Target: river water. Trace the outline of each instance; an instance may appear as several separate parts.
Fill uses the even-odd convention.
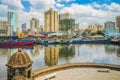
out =
[[[87,44],[72,45],[74,44],[70,45],[57,45],[51,46],[53,45],[47,46],[36,45],[31,49],[23,49],[23,51],[27,52],[27,53],[33,62],[33,64],[32,69],[34,70],[45,67],[50,66],[58,65],[63,64],[75,63],[84,62],[102,63],[105,64],[113,64],[120,65],[120,47],[116,45],[109,45]],[[1,48],[0,51],[0,80],[7,80],[7,67],[5,66],[8,61],[10,58],[18,49],[14,48],[15,49],[5,49]]]

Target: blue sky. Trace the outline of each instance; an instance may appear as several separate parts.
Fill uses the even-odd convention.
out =
[[[29,24],[31,18],[38,18],[40,22],[41,23],[39,24],[44,26],[44,11],[49,10],[47,9],[52,8],[58,11],[59,14],[67,12],[71,13],[72,17],[73,18],[80,24],[79,28],[84,28],[88,27],[89,24],[98,24],[105,25],[103,24],[107,21],[114,21],[115,23],[116,17],[116,16],[120,15],[120,0],[0,0],[0,19],[7,19],[7,13],[8,11],[12,11],[18,13],[19,25],[20,27],[22,23],[27,23],[28,29],[30,24],[30,22]]]
[[[83,5],[95,3],[100,4],[108,4],[108,5],[114,2],[115,3],[120,4],[120,0],[61,0],[59,3],[59,0],[55,0],[56,2],[57,3],[64,4],[62,5],[69,6],[74,3],[81,4]],[[24,10],[26,11],[30,11],[30,7],[32,7],[31,2],[30,4],[29,0],[22,0],[22,3],[25,8]],[[58,9],[62,9],[60,8],[56,6],[54,6]]]

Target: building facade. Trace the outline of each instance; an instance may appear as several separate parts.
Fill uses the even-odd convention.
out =
[[[106,21],[104,25],[105,29],[116,29],[115,22],[110,21],[107,21],[107,23]]]
[[[59,20],[68,19],[72,18],[71,17],[71,15],[68,11],[67,13],[60,14],[59,16]]]
[[[23,24],[22,25],[22,32],[26,32],[27,30],[27,24],[25,23]]]
[[[105,28],[104,31],[106,37],[114,36],[120,31],[116,28],[115,23],[116,22],[107,21],[104,25]]]
[[[17,13],[13,12],[8,12],[7,16],[9,23],[10,21],[10,27],[12,28],[10,28],[12,32],[12,35],[10,36],[16,36],[17,34],[18,22],[18,17]]]
[[[89,30],[93,32],[99,31],[103,31],[104,29],[105,28],[101,25],[97,24],[92,24],[88,26],[87,30]]]
[[[118,29],[119,27],[119,33],[120,31],[120,16],[117,16],[116,19],[116,25]]]
[[[0,21],[0,36],[8,36],[8,32],[10,25],[11,24],[7,21]]]
[[[70,31],[68,30],[73,31],[74,31],[75,25],[75,20],[73,19],[62,19],[64,20],[60,20],[59,23],[59,31]]]
[[[44,21],[45,19],[44,23],[44,27],[45,27],[44,31],[47,32],[58,32],[58,11],[56,11],[51,8],[50,9],[44,12]]]
[[[39,20],[36,18],[32,18],[30,21],[30,27],[32,32],[39,32],[39,28],[40,28],[39,24]]]

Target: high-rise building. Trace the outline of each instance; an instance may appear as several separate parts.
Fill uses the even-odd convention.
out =
[[[37,32],[35,31],[39,32],[39,28],[40,28],[39,24],[39,20],[36,18],[32,18],[30,21],[30,27],[32,32]]]
[[[18,17],[17,13],[13,12],[8,12],[7,16],[9,23],[10,21],[10,26],[12,30],[10,31],[12,31],[12,35],[10,36],[15,35],[17,35],[18,22]]]
[[[50,9],[44,12],[44,18],[45,22],[44,20],[45,24],[44,23],[45,30],[44,28],[45,32],[58,32],[58,11],[56,11],[51,8]]]
[[[67,13],[61,14],[59,16],[59,20],[68,19],[72,18],[71,17],[71,15],[68,11]]]
[[[9,31],[10,23],[7,21],[0,21],[0,35],[3,36],[8,36],[8,29]]]
[[[115,24],[115,22],[109,21],[107,21],[104,26],[106,30],[107,29],[116,29]]]
[[[113,22],[109,21],[105,23],[104,28],[105,26],[104,32],[106,37],[116,36],[118,34],[119,30],[116,28],[115,23],[116,22]]]
[[[76,22],[75,24],[75,28],[74,31],[78,31],[79,29],[79,23]]]
[[[116,19],[116,23],[118,29],[119,27],[119,33],[120,31],[120,16],[117,16]]]
[[[27,31],[26,27],[26,23],[25,23],[23,24],[22,25],[22,32],[26,32]]]
[[[102,25],[96,24],[92,24],[88,26],[87,30],[93,31],[94,32],[99,31],[103,31],[104,27]]]
[[[72,19],[64,19],[59,21],[59,30],[62,31],[74,31],[75,25],[75,20],[71,18]]]

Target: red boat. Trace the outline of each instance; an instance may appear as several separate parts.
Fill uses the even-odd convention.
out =
[[[0,42],[0,46],[24,46],[33,45],[35,43],[33,42],[21,42],[17,41],[19,42]]]

